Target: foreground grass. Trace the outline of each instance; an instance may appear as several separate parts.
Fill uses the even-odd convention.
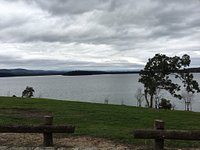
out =
[[[76,126],[75,135],[84,135],[103,138],[109,139],[118,142],[127,144],[144,145],[151,145],[153,140],[138,140],[134,139],[132,134],[135,129],[142,129],[153,128],[153,123],[155,119],[161,119],[165,121],[165,125],[166,129],[173,129],[196,130],[200,130],[200,113],[194,112],[175,111],[163,110],[159,110],[126,106],[109,105],[101,104],[83,103],[79,102],[63,101],[43,99],[24,99],[18,98],[0,97],[0,124],[41,124],[43,117],[33,116],[29,115],[26,111],[31,110],[31,111],[35,110],[36,111],[52,113],[54,117],[54,124],[71,124]],[[168,140],[165,145],[172,147],[200,147],[200,143],[197,141],[174,141]],[[18,110],[22,109],[24,112],[24,114],[20,114],[15,112],[16,108]]]

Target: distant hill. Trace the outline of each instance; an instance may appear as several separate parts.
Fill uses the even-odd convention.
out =
[[[20,69],[0,69],[0,77],[6,77],[23,76],[37,76],[54,75],[58,75],[71,76],[88,75],[95,75],[112,74],[136,74],[140,73],[140,70],[130,71],[92,71],[82,70],[68,71],[64,71],[40,70],[30,70],[24,69],[18,68]],[[194,73],[200,73],[200,67],[198,68],[189,68],[183,71]]]
[[[95,71],[79,70],[75,70],[77,71],[72,71],[66,72],[62,75],[70,76],[74,76],[85,75],[96,75],[111,74],[136,74],[140,73],[140,70],[130,71]],[[181,71],[195,73],[200,73],[200,68],[189,68]]]
[[[18,69],[0,69],[0,77],[6,77],[21,76],[36,76],[51,75],[61,75],[66,72],[64,71],[52,71],[38,70],[34,70]]]
[[[72,76],[87,75],[95,75],[110,74],[128,74],[139,73],[139,71],[88,71],[82,70],[79,70],[75,71],[70,71],[63,74],[64,75],[68,76]]]
[[[92,75],[109,74],[126,74],[135,73],[139,73],[139,71],[87,71],[83,70],[73,71],[53,71],[39,70],[35,70],[19,69],[0,69],[0,77],[6,77],[23,76],[37,76],[54,75],[61,75],[70,76],[87,75]]]
[[[189,72],[194,73],[200,73],[200,67],[196,68],[191,68],[185,69]]]

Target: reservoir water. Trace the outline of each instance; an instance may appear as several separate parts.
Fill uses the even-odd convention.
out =
[[[138,82],[139,74],[124,74],[122,75],[104,75],[82,76],[42,76],[20,77],[8,77],[0,78],[0,95],[3,96],[13,96],[11,95],[21,96],[24,89],[28,86],[33,87],[35,91],[34,95],[35,97],[57,99],[62,100],[81,101],[85,102],[104,103],[106,100],[110,104],[137,106],[137,102],[135,96],[135,94],[138,88],[144,86]],[[171,103],[175,104],[175,109],[184,110],[184,103],[180,100],[173,98],[166,93],[162,94],[164,98],[171,99]],[[195,94],[192,105],[192,110],[200,112],[200,94]],[[195,74],[195,78],[200,84],[200,74]],[[145,106],[145,100],[142,105]]]

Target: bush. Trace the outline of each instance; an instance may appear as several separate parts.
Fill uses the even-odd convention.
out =
[[[171,101],[164,98],[162,98],[160,103],[159,104],[159,109],[167,109],[171,110],[172,106],[173,105],[169,102]]]
[[[22,93],[22,97],[29,98],[33,97],[33,93],[35,92],[33,88],[34,87],[31,87],[27,86],[26,88]]]

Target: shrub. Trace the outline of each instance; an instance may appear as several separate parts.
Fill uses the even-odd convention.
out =
[[[34,87],[31,87],[27,86],[26,88],[22,93],[22,97],[29,98],[31,98],[32,97],[34,92],[35,92],[33,88]]]
[[[162,98],[160,103],[159,104],[159,109],[170,109],[171,111],[172,105],[170,102],[171,101],[164,98]]]

